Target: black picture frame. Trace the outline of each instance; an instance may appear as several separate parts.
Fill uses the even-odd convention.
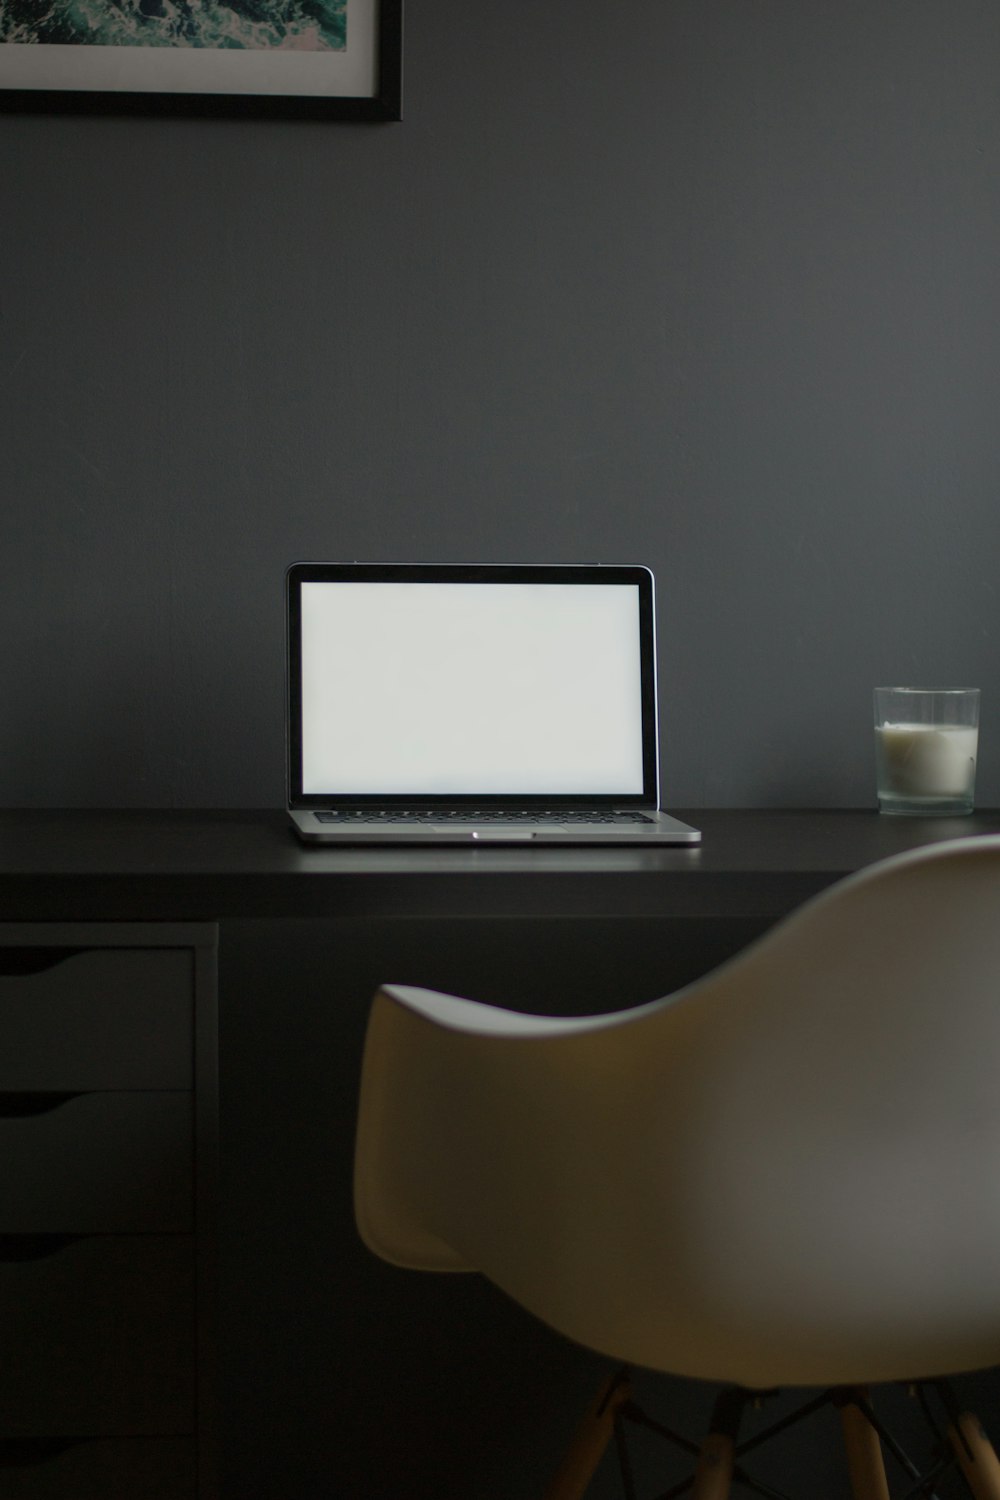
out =
[[[227,66],[228,76],[222,86],[191,86],[191,80],[180,77],[180,85],[128,87],[131,74],[151,63],[168,65],[180,74],[193,63],[212,65],[203,48],[91,47],[18,47],[0,41],[0,112],[203,116],[362,121],[399,121],[402,117],[403,0],[348,0],[348,36],[353,15],[360,16],[367,45],[356,53],[351,69],[344,65],[345,54],[330,54],[227,50],[213,55]],[[60,82],[52,87],[36,82],[30,87],[20,87],[16,64],[40,60],[43,68],[57,51]],[[273,72],[262,92],[238,84],[241,65],[259,73],[280,67],[291,85],[280,83]],[[308,56],[314,70],[328,64],[328,75],[322,90],[294,76],[298,61]],[[123,83],[103,87],[100,74],[112,65]],[[363,73],[366,81],[354,82],[354,71]]]

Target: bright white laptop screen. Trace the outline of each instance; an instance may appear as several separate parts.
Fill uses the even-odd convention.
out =
[[[305,797],[579,796],[640,797],[644,790],[643,693],[639,583],[342,580],[304,577],[298,584],[298,635],[300,792]]]

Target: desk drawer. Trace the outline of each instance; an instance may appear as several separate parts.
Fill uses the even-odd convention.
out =
[[[191,1438],[138,1438],[122,1439],[0,1441],[0,1497],[4,1500],[194,1500],[197,1493],[195,1444]]]
[[[0,1233],[64,1233],[191,1232],[193,1228],[193,1096],[187,1093],[120,1092],[71,1095],[0,1093]]]
[[[81,952],[62,948],[0,948],[0,1090],[186,1089],[192,1087],[193,971],[191,952],[184,949],[95,949]]]
[[[0,1244],[0,1439],[62,1435],[181,1435],[195,1431],[195,1320],[194,1241],[188,1236],[101,1236],[59,1242],[59,1238],[3,1236]]]

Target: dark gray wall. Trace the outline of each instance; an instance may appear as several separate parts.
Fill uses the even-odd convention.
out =
[[[10,116],[0,119],[0,483],[3,577],[0,599],[0,802],[16,805],[278,805],[283,798],[281,573],[293,558],[646,561],[658,575],[665,790],[673,805],[873,803],[870,688],[894,680],[980,685],[985,696],[979,801],[1000,802],[996,556],[1000,539],[1000,8],[982,0],[506,0],[410,0],[405,51],[406,119],[399,125]]]

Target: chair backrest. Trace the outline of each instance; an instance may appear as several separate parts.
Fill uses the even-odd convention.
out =
[[[620,1359],[672,1372],[757,1386],[877,1381],[982,1367],[1000,1360],[1000,836],[951,841],[880,863],[831,887],[733,960],[672,996],[609,1016],[570,1020],[529,1016],[391,984],[373,1004],[363,1067],[355,1178],[356,1220],[365,1243],[388,1261],[429,1270],[477,1270],[568,1337]]]

